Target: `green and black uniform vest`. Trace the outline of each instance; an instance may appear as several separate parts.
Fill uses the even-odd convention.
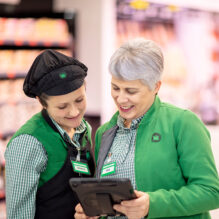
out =
[[[42,172],[40,176],[36,198],[36,210],[35,219],[59,219],[61,218],[70,219],[74,218],[75,211],[75,207],[78,203],[78,199],[75,193],[71,189],[69,185],[69,179],[73,177],[87,177],[87,175],[80,175],[73,171],[71,160],[76,158],[78,151],[72,143],[64,140],[45,110],[35,115],[29,120],[18,130],[10,141],[11,141],[16,137],[22,134],[28,134],[35,137],[40,142],[41,142],[47,153],[48,159],[46,170]],[[87,127],[85,133],[81,135],[79,141],[82,147],[81,150],[81,161],[87,162],[91,173],[90,177],[94,176],[95,167],[91,149],[91,135],[89,125],[84,121]]]

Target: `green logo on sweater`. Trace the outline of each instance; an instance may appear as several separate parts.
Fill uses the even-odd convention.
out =
[[[152,142],[159,142],[161,139],[161,135],[158,133],[154,133],[152,136]]]
[[[67,77],[67,74],[64,72],[63,72],[59,74],[59,76],[62,80],[63,79]]]

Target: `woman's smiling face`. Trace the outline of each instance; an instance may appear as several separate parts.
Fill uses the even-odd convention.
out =
[[[131,121],[141,116],[150,108],[154,101],[156,93],[157,93],[160,87],[161,82],[159,81],[156,86],[154,90],[150,90],[146,85],[141,82],[141,80],[129,80],[131,81],[123,80],[119,79],[113,76],[112,75],[111,86],[111,94],[118,108],[121,117],[125,119],[126,120],[126,124],[131,124]]]
[[[80,88],[70,93],[64,95],[54,96],[49,96],[48,100],[46,100],[48,106],[46,108],[47,111],[50,116],[67,132],[73,128],[75,128],[79,126],[85,113],[86,107],[86,100],[85,85],[82,85]]]

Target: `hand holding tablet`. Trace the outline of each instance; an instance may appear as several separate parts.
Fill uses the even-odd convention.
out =
[[[84,211],[87,216],[96,216],[103,215],[114,216],[118,214],[113,208],[113,204],[118,204],[124,200],[130,200],[136,198],[136,196],[132,187],[130,180],[125,178],[120,178],[108,179],[104,178],[100,179],[92,178],[73,178],[69,180],[69,182],[72,189],[77,195]]]

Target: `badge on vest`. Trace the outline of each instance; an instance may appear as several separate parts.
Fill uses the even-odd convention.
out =
[[[110,162],[112,163],[105,164],[102,169],[101,174],[101,176],[105,176],[110,175],[114,173],[115,173],[116,169],[116,162]]]
[[[88,164],[76,161],[71,161],[73,168],[74,172],[80,173],[88,175],[91,175],[88,165]]]

